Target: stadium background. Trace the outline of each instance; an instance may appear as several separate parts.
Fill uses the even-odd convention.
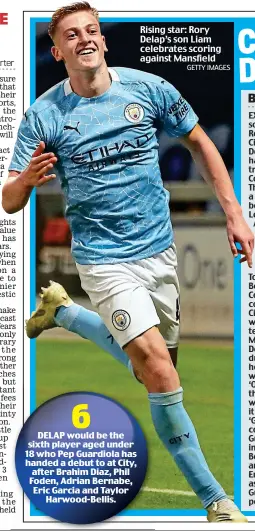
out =
[[[185,404],[196,426],[202,446],[213,472],[229,494],[233,494],[233,338],[232,259],[226,237],[223,214],[211,191],[202,181],[188,152],[174,139],[169,139],[165,133],[161,133],[159,154],[163,180],[171,195],[171,209],[179,260],[179,274],[181,287],[182,333],[183,342],[179,353],[179,369],[185,393]],[[37,342],[37,404],[64,392],[85,390],[103,393],[117,400],[125,406],[138,418],[148,440],[150,460],[145,486],[130,508],[135,509],[177,509],[200,508],[200,504],[154,434],[144,389],[132,379],[125,369],[94,345],[58,329],[43,334]],[[108,22],[101,25],[108,47],[107,60],[108,66],[123,66],[151,72],[172,82],[192,106],[200,118],[200,123],[218,148],[233,179],[233,23],[208,23],[212,44],[223,47],[219,63],[231,65],[230,70],[214,71],[189,71],[184,63],[140,63],[139,22],[122,23]],[[63,216],[64,203],[59,184],[55,182],[38,189],[36,201],[37,217],[37,292],[52,279],[62,283],[75,301],[89,307],[89,302],[82,291],[76,269],[70,254],[70,230]],[[36,97],[67,76],[63,64],[55,62],[50,53],[51,42],[47,34],[47,23],[38,22],[36,36]],[[205,26],[202,21],[195,26]],[[175,26],[186,25],[174,22]],[[156,26],[167,26],[166,22]]]

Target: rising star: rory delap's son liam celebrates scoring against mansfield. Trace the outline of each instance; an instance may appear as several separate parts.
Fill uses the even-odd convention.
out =
[[[154,426],[159,437],[207,511],[209,522],[243,522],[247,521],[210,472],[200,447],[194,427],[183,405],[183,392],[175,366],[179,336],[179,289],[176,254],[168,206],[168,195],[163,186],[159,169],[157,132],[163,128],[170,137],[178,137],[190,152],[205,180],[212,185],[226,216],[228,238],[233,255],[237,256],[236,242],[240,243],[244,261],[251,267],[254,238],[243,217],[224,164],[216,148],[197,123],[198,119],[191,107],[170,83],[154,75],[126,68],[108,68],[105,60],[106,42],[100,31],[97,11],[86,2],[78,2],[56,10],[48,29],[53,42],[52,52],[55,59],[64,62],[69,77],[45,93],[27,110],[21,123],[2,197],[3,207],[8,213],[14,213],[25,206],[33,189],[56,177],[48,172],[57,165],[66,204],[66,215],[72,231],[72,251],[83,287],[97,313],[91,312],[72,302],[62,286],[54,282],[44,291],[42,303],[26,324],[28,337],[36,337],[46,328],[61,326],[92,340],[128,366],[147,389]]]

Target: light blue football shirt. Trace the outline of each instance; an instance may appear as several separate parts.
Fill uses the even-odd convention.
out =
[[[167,249],[174,239],[169,212],[168,195],[164,189],[159,168],[157,132],[163,129],[172,137],[181,137],[193,129],[198,119],[191,107],[173,86],[158,76],[126,68],[109,68],[112,81],[110,88],[100,96],[89,98],[80,97],[72,91],[69,80],[62,81],[44,94],[28,109],[20,126],[12,160],[9,169],[21,171],[29,164],[32,154],[40,141],[45,141],[47,151],[53,151],[58,158],[57,168],[66,202],[66,216],[72,232],[72,253],[76,262],[80,264],[100,264],[132,261],[152,256]]]

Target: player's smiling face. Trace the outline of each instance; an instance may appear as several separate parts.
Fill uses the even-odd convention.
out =
[[[65,16],[58,24],[54,38],[55,46],[52,47],[52,53],[57,61],[63,60],[69,74],[73,71],[96,71],[104,63],[104,54],[107,50],[104,37],[101,34],[99,22],[90,11],[81,11]]]

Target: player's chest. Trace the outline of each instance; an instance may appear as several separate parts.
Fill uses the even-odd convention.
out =
[[[127,95],[113,98],[109,97],[106,101],[100,102],[81,103],[74,108],[65,113],[64,117],[58,125],[57,151],[65,153],[70,152],[79,154],[81,146],[85,145],[92,149],[102,149],[106,146],[113,150],[115,143],[118,144],[117,149],[123,149],[128,143],[134,147],[137,142],[142,142],[142,136],[154,133],[154,117],[150,102],[142,102],[138,99]]]

